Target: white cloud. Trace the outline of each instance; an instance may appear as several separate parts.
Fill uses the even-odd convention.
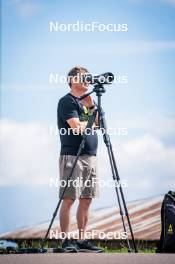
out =
[[[128,136],[131,133],[135,133],[136,131],[140,133],[146,133],[148,132],[156,138],[160,138],[169,139],[175,136],[175,117],[173,116],[162,117],[158,117],[155,119],[152,114],[147,114],[147,116],[146,116],[141,115],[140,117],[138,112],[137,117],[135,116],[132,118],[125,117],[119,118],[121,117],[114,118],[115,117],[109,119],[108,126],[112,127],[116,126],[122,128],[122,127],[126,127],[128,132]]]
[[[174,160],[175,152],[175,148],[165,146],[161,140],[152,136],[148,134],[141,137],[127,142],[122,145],[122,162],[125,163],[125,156],[132,163],[136,163],[140,162],[141,167],[148,167],[153,165],[157,167],[158,170],[162,167],[166,168],[167,173],[171,172],[175,174],[175,165]]]
[[[148,134],[141,137],[126,143],[121,146],[121,168],[125,168],[123,170],[124,174],[128,175],[131,187],[132,187],[142,192],[146,192],[150,196],[151,193],[155,194],[165,192],[171,189],[175,189],[175,165],[174,161],[175,153],[175,147],[168,147],[159,139]],[[147,184],[143,184],[146,179]]]
[[[168,51],[174,51],[175,49],[175,41],[171,40],[162,41],[160,40],[154,40],[146,41],[142,40],[138,40],[136,41],[118,41],[110,42],[106,41],[102,43],[97,42],[93,44],[88,44],[88,49],[86,49],[86,47],[81,45],[77,46],[78,45],[74,46],[73,42],[72,45],[72,49],[78,49],[79,53],[80,54],[84,54],[86,51],[86,54],[91,54],[91,55],[95,54],[97,55],[102,54],[103,58],[105,58],[106,54],[113,56],[117,55],[118,56],[126,56],[133,55],[138,56],[146,54],[155,53],[159,52],[160,53]],[[69,48],[68,44],[64,44],[61,48],[62,52],[67,52],[68,48]],[[57,48],[56,44],[52,44],[52,51],[54,52]]]
[[[45,125],[37,123],[21,123],[9,120],[2,120],[0,123],[1,135],[0,133],[1,157],[1,161],[0,168],[1,174],[0,181],[0,185],[36,185],[49,184],[49,177],[58,177],[58,152],[59,154],[58,138],[49,135],[49,128]]]
[[[7,4],[12,5],[17,4],[23,1],[24,0],[7,0]]]
[[[93,45],[93,47],[89,48],[90,51],[94,49],[95,51],[95,53],[101,53],[117,55],[131,55],[135,54],[135,55],[151,53],[167,51],[168,50],[175,50],[175,41],[129,41],[125,42],[109,43],[108,42],[98,45],[100,44]]]
[[[173,5],[175,5],[175,0],[162,0],[165,2],[169,3]]]
[[[26,2],[21,2],[17,5],[16,10],[17,10],[17,14],[18,14],[20,18],[25,19],[31,18],[32,17],[36,14],[37,14],[39,10],[39,6],[35,3],[30,1],[24,1]]]
[[[45,185],[49,185],[49,177],[57,178],[59,174],[58,169],[58,159],[60,148],[58,136],[50,136],[48,127],[42,124],[34,123],[21,123],[8,120],[1,120],[1,132],[0,143],[2,152],[1,159],[1,172],[0,185]],[[118,137],[111,139],[121,180],[128,180],[127,194],[131,199],[141,196],[141,192],[146,197],[155,194],[159,194],[175,187],[175,165],[174,161],[175,153],[175,148],[166,146],[160,138],[147,133],[147,134],[128,140],[127,138],[121,142]],[[112,177],[106,147],[99,138],[98,167],[100,178],[105,179],[112,179]],[[105,190],[101,190],[102,198],[108,196],[109,201],[111,196],[114,190]]]
[[[41,8],[36,1],[26,0],[9,0],[5,3],[8,5],[14,7],[19,18],[24,19],[28,19],[32,17],[37,14],[40,10]]]
[[[127,180],[128,182],[127,194],[131,197],[139,197],[142,193],[145,198],[146,197],[164,192],[166,192],[170,189],[175,189],[175,165],[174,161],[175,153],[175,147],[167,147],[162,140],[149,134],[144,135],[134,139],[122,141],[122,143],[117,139],[112,138],[112,143],[121,180]],[[106,163],[109,163],[105,146],[100,144],[99,149],[99,174],[103,179],[112,177],[110,166]]]
[[[175,6],[175,0],[129,0],[129,3],[135,3],[133,4],[143,3],[141,2],[146,3],[153,4],[154,3],[158,3],[156,4],[163,3],[173,5]]]

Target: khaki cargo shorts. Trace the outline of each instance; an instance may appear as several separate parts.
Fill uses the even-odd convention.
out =
[[[69,180],[68,181],[68,185],[63,197],[64,198],[78,199],[81,198],[95,198],[99,196],[99,190],[97,174],[97,160],[96,156],[88,155],[84,155],[80,156],[75,167],[73,174]],[[68,176],[69,176],[74,162],[76,158],[76,156],[68,155],[60,155],[59,161],[60,181],[60,186],[59,195],[60,197],[62,193],[66,184]]]

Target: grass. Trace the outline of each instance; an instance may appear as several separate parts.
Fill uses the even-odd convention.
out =
[[[106,247],[102,249],[105,251],[103,252],[108,253],[128,253],[128,249],[127,248],[115,249],[109,249]],[[154,249],[140,249],[139,248],[138,253],[156,253],[156,250]],[[133,253],[135,253],[134,251]]]
[[[95,241],[94,240],[93,244],[103,249],[105,253],[128,253],[128,247],[127,249],[126,243],[112,244],[108,244]],[[156,243],[150,243],[152,244],[139,240],[141,241],[136,241],[136,245],[138,249],[138,253],[156,253]],[[29,241],[25,240],[22,240],[20,244],[20,247],[25,248],[32,247],[36,248],[40,248],[41,245],[39,240],[33,240]],[[60,242],[54,241],[46,241],[44,248],[56,248],[61,246]],[[27,242],[32,242],[30,243]],[[134,254],[134,251],[133,252]]]

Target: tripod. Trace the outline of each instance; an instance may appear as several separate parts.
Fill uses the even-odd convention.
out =
[[[101,103],[101,99],[102,95],[105,91],[103,84],[97,83],[99,84],[96,84],[91,92],[83,96],[82,98],[84,98],[94,92],[95,92],[98,99],[98,103],[96,105],[97,108],[95,109],[94,113],[90,116],[85,130],[86,132],[86,129],[92,129],[92,126],[95,121],[98,111],[98,120],[99,128],[102,128],[104,132],[103,137],[104,142],[107,148],[110,163],[113,179],[113,180],[118,182],[119,187],[115,186],[116,193],[119,206],[119,209],[121,217],[123,227],[125,234],[127,234],[124,216],[126,216],[127,221],[135,253],[136,251],[137,253],[137,248],[136,246],[134,237],[129,216],[124,196],[122,188],[120,183],[120,179],[114,155],[110,138],[107,132],[107,127],[105,117],[105,113],[102,108]],[[41,252],[42,252],[44,245],[56,216],[65,193],[68,185],[69,180],[72,176],[79,157],[81,154],[84,148],[85,142],[87,137],[87,133],[83,133],[83,137],[75,160],[71,170],[70,174],[67,179],[66,184],[62,193],[60,197],[59,201],[55,210],[47,231],[45,236],[41,244]],[[132,249],[127,235],[127,242],[128,252],[132,252]],[[123,203],[123,207],[122,209],[122,205]]]

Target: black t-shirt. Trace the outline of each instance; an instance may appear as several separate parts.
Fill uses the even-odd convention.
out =
[[[59,101],[57,111],[57,123],[59,131],[61,143],[61,150],[60,154],[63,155],[77,155],[78,150],[81,142],[82,140],[82,135],[80,134],[74,135],[76,134],[71,131],[69,124],[65,121],[71,118],[79,118],[80,121],[87,121],[88,119],[88,115],[87,110],[80,102],[76,97],[69,93],[62,97]],[[88,134],[82,154],[92,155],[96,155],[98,143],[98,140],[97,133],[93,130],[90,134],[88,129]],[[69,129],[69,134],[68,131],[68,127]]]

